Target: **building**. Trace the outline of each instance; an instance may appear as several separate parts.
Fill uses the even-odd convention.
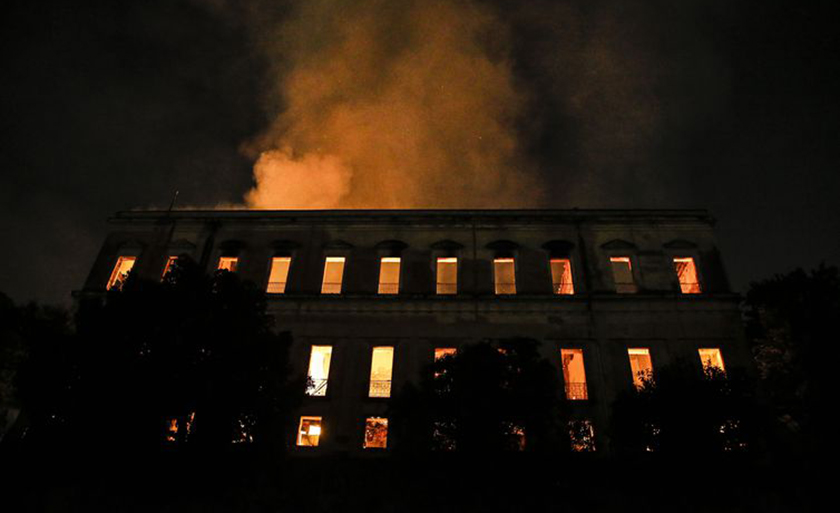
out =
[[[749,358],[743,339],[737,295],[730,291],[713,233],[714,219],[704,210],[571,210],[150,211],[119,212],[109,221],[112,227],[84,287],[89,293],[119,285],[121,277],[131,269],[146,278],[160,277],[176,255],[187,254],[210,270],[224,267],[266,288],[278,327],[294,333],[293,360],[312,380],[299,416],[296,444],[303,454],[388,447],[386,410],[388,398],[408,380],[417,380],[427,364],[464,344],[487,339],[530,337],[542,341],[542,350],[562,376],[568,405],[584,432],[593,433],[597,448],[599,428],[607,423],[609,406],[616,394],[638,383],[641,376],[678,360],[694,362],[698,374],[704,366],[744,366]],[[578,447],[591,450],[591,439]]]

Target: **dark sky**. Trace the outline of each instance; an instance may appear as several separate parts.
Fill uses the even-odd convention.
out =
[[[748,282],[796,267],[840,262],[840,61],[836,2],[656,1],[476,2],[505,26],[504,48],[488,47],[509,57],[517,89],[527,101],[516,122],[517,138],[552,207],[705,207],[718,218],[718,238],[734,286],[741,291]],[[117,210],[167,205],[175,188],[183,205],[210,205],[239,201],[252,185],[253,158],[241,148],[266,131],[286,99],[267,96],[287,59],[281,50],[266,56],[265,43],[295,10],[294,2],[239,2],[232,8],[224,1],[43,2],[14,0],[3,3],[0,90],[2,177],[0,181],[0,290],[20,301],[68,302],[70,291],[81,285],[107,230],[105,219]]]

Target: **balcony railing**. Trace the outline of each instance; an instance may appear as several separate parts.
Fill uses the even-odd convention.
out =
[[[371,380],[369,390],[369,397],[390,397],[391,393],[391,380]]]
[[[588,400],[588,393],[587,386],[586,382],[572,382],[565,384],[565,388],[566,398],[569,400]]]
[[[445,295],[446,294],[457,294],[457,284],[453,283],[444,283],[438,282],[436,285],[436,290],[437,294]]]
[[[285,292],[286,282],[268,282],[267,293],[281,294]]]
[[[554,290],[554,294],[561,295],[570,295],[574,294],[574,288],[572,283],[553,283]]]
[[[378,294],[398,294],[399,290],[399,283],[379,283]]]
[[[342,283],[340,282],[334,283],[330,282],[326,282],[322,284],[322,288],[321,292],[324,294],[341,294]]]
[[[328,379],[314,379],[310,378],[309,381],[310,383],[306,391],[307,395],[314,396],[325,396],[326,394]]]

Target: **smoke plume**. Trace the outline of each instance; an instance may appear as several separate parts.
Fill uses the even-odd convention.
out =
[[[507,27],[487,8],[474,2],[453,0],[362,0],[354,2],[314,0],[298,3],[282,23],[263,31],[259,41],[273,65],[267,102],[274,113],[271,127],[246,147],[253,154],[255,187],[244,196],[250,208],[450,208],[538,206],[542,201],[517,139],[516,126],[526,100],[516,85],[509,54]]]

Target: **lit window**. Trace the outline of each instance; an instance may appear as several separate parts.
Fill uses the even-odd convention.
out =
[[[317,447],[319,444],[319,440],[322,432],[321,427],[322,418],[320,417],[302,416],[300,422],[297,439],[297,446],[312,447]]]
[[[554,294],[563,295],[570,295],[574,294],[574,288],[571,267],[571,263],[569,259],[551,259],[550,262]]]
[[[373,347],[371,370],[369,392],[369,397],[390,397],[394,347]]]
[[[218,270],[225,270],[234,273],[237,271],[238,261],[238,257],[220,257],[218,265]]]
[[[651,381],[653,371],[652,362],[649,349],[645,348],[629,348],[628,353],[632,374],[634,384],[638,389],[642,389],[647,381]]]
[[[455,257],[442,257],[437,259],[436,288],[437,294],[457,294],[457,279],[458,259]]]
[[[291,261],[291,257],[272,257],[271,266],[267,289],[267,293],[280,294],[284,294]]]
[[[633,293],[637,292],[637,286],[633,277],[632,266],[630,257],[623,256],[619,257],[612,257],[610,258],[616,293]]]
[[[363,448],[368,449],[383,449],[387,448],[388,423],[388,419],[386,418],[371,417],[366,419]]]
[[[166,438],[165,438],[167,442],[173,443],[177,441],[178,429],[179,431],[177,418],[171,418],[167,420]]]
[[[319,346],[313,345],[311,350],[308,374],[309,381],[306,393],[312,396],[326,396],[330,364],[331,358],[332,346]]]
[[[136,257],[130,256],[120,256],[117,260],[117,262],[113,270],[107,285],[107,290],[120,290],[125,282],[136,261]]]
[[[379,294],[396,294],[399,292],[400,272],[401,259],[398,257],[382,257],[380,264],[380,273],[378,291]]]
[[[575,420],[569,422],[569,432],[571,449],[576,452],[590,452],[595,451],[594,430],[592,423],[588,420]]]
[[[169,256],[164,267],[163,274],[162,272],[161,278],[163,281],[166,277],[172,269],[173,265],[177,262],[178,258],[177,256]]]
[[[584,400],[588,399],[588,393],[584,366],[582,349],[561,349],[561,355],[566,398],[570,400]]]
[[[327,257],[325,262],[321,294],[340,294],[342,289],[342,283],[345,260],[345,257]]]
[[[515,260],[512,258],[496,258],[494,262],[495,288],[495,293],[501,295],[516,293],[515,278]]]
[[[457,349],[455,348],[434,348],[434,358],[436,362],[448,356],[456,355]]]
[[[699,294],[701,290],[697,275],[694,259],[690,257],[675,257],[673,260],[675,269],[680,285],[680,289],[683,294]]]
[[[698,350],[699,354],[704,370],[709,369],[715,369],[720,372],[725,372],[724,362],[719,348],[702,348]]]

